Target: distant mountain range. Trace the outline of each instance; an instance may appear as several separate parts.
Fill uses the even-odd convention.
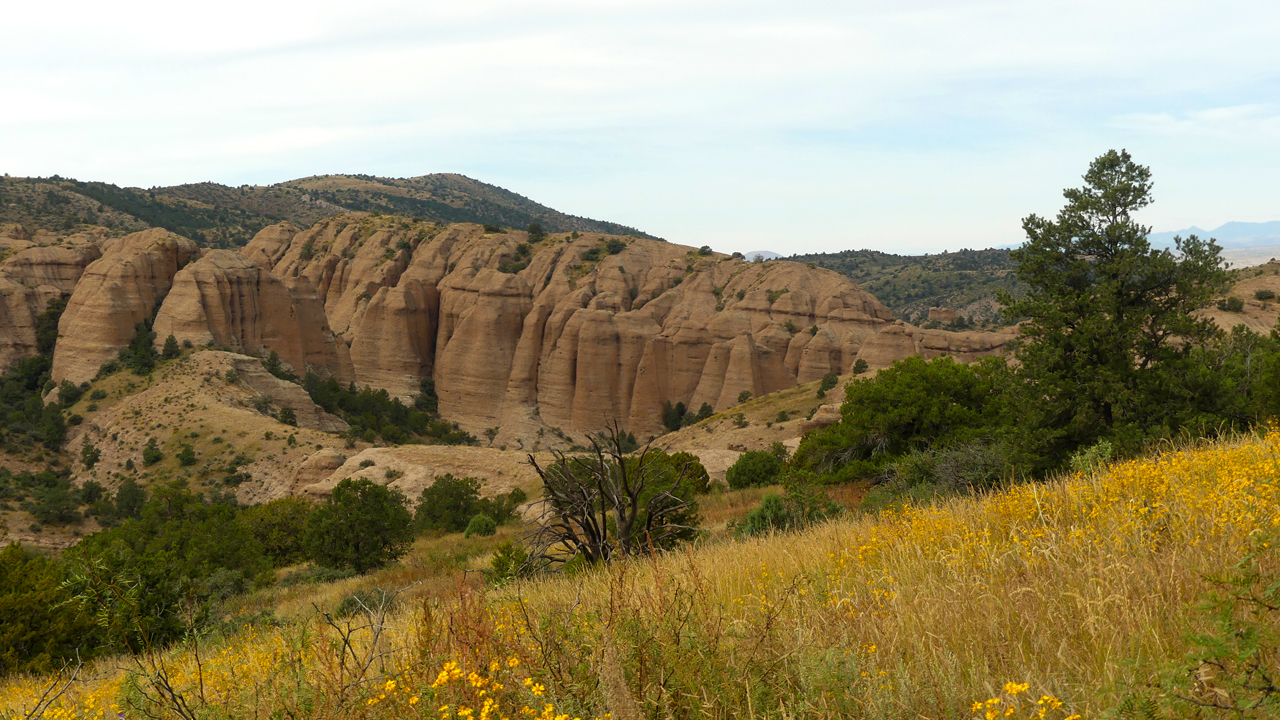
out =
[[[63,178],[0,178],[0,221],[69,232],[89,226],[105,226],[121,233],[159,226],[210,247],[243,246],[262,228],[285,220],[306,228],[320,220],[347,211],[365,211],[445,223],[468,222],[523,229],[536,220],[549,232],[578,232],[653,237],[628,226],[566,214],[499,187],[456,174],[434,174],[411,178],[385,178],[359,174],[314,176],[265,186],[228,186],[210,182],[144,189]]]
[[[1229,222],[1213,230],[1205,230],[1195,226],[1179,231],[1153,233],[1148,236],[1149,241],[1156,247],[1173,247],[1174,236],[1187,237],[1194,234],[1202,238],[1214,238],[1222,248],[1245,248],[1265,246],[1280,246],[1280,221],[1258,223],[1240,222]]]

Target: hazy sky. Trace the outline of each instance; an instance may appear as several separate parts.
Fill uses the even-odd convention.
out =
[[[1020,243],[1020,219],[1028,213],[1053,214],[1094,156],[1124,146],[1154,172],[1156,202],[1141,218],[1159,230],[1280,219],[1280,8],[1275,0],[1184,2],[1178,0],[787,2],[573,0],[412,2],[100,2],[6,3],[0,30],[0,170],[15,175],[62,175],[142,186],[204,181],[265,184],[319,173],[364,173],[399,177],[453,171],[504,187],[566,212],[629,224],[671,240],[723,250],[826,251],[866,247],[905,253]]]

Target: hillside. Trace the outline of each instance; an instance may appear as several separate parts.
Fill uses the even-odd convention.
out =
[[[219,632],[189,636],[171,652],[101,659],[68,686],[46,717],[104,717],[160,697],[149,710],[158,717],[179,717],[173,707],[228,715],[384,718],[458,716],[513,717],[757,717],[763,707],[801,708],[803,717],[1024,718],[1138,717],[1135,708],[1169,708],[1161,717],[1197,717],[1194,702],[1275,702],[1247,680],[1253,656],[1270,672],[1276,626],[1274,612],[1234,612],[1214,592],[1275,592],[1276,548],[1251,536],[1270,531],[1280,510],[1272,459],[1278,449],[1276,433],[1189,447],[1043,483],[873,515],[850,516],[803,531],[736,541],[721,532],[696,547],[575,575],[518,581],[481,591],[476,570],[487,566],[501,542],[519,536],[509,527],[492,538],[422,538],[404,561],[368,576],[311,584],[263,588],[228,604]],[[58,678],[38,675],[0,680],[0,710],[23,712]],[[184,699],[182,707],[149,688],[129,691],[127,675],[162,679]],[[338,606],[357,592],[374,604],[344,621]],[[753,497],[707,498],[713,509],[754,503]],[[397,593],[394,604],[376,601],[378,591]],[[1253,561],[1228,572],[1246,554]]]
[[[570,215],[539,204],[507,190],[455,174],[434,174],[413,178],[381,178],[365,175],[328,175],[300,179],[266,186],[227,186],[209,182],[147,189],[122,187],[100,182],[86,182],[54,176],[50,178],[0,178],[0,222],[72,233],[103,225],[119,235],[152,227],[163,228],[193,240],[204,247],[242,247],[262,228],[283,221],[306,227],[322,219],[353,210],[402,215],[413,219],[445,223],[462,222],[522,228],[537,220],[549,232],[588,232],[651,237],[631,227]]]
[[[1025,287],[1013,277],[1014,266],[1006,249],[966,250],[919,256],[899,255],[869,250],[852,250],[835,253],[821,253],[791,256],[787,259],[834,270],[848,277],[893,309],[896,316],[909,322],[928,322],[931,307],[949,308],[957,313],[959,320],[949,325],[955,330],[972,326],[989,327],[1005,324],[995,298],[998,292],[1005,291],[1019,297]]]

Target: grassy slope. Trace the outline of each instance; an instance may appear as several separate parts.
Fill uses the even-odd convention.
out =
[[[1187,634],[1207,626],[1195,602],[1210,587],[1204,577],[1232,565],[1243,551],[1247,536],[1280,523],[1280,490],[1273,479],[1280,434],[1205,445],[989,496],[830,523],[806,532],[737,542],[720,537],[693,549],[574,577],[554,577],[481,593],[475,578],[441,571],[433,557],[465,547],[454,537],[423,542],[410,559],[371,578],[259,597],[244,609],[275,608],[292,622],[208,638],[201,648],[205,702],[218,703],[217,717],[304,713],[316,717],[438,717],[441,705],[480,707],[484,697],[497,698],[502,715],[517,717],[521,706],[579,714],[633,717],[638,709],[679,717],[972,717],[971,703],[999,695],[1003,706],[1034,698],[1012,717],[1032,717],[1040,694],[1056,696],[1066,704],[1046,717],[1096,716],[1182,658]],[[316,612],[359,585],[409,586],[378,645],[387,654],[356,684],[333,651],[341,630],[324,626]],[[65,707],[91,711],[117,703],[122,661],[107,661],[65,695]],[[187,649],[156,656],[193,702],[200,702],[194,656]],[[1,708],[17,708],[49,679],[13,678],[0,686]],[[1028,683],[1017,698],[1001,694],[1005,682]],[[364,654],[370,631],[355,631],[356,655]]]

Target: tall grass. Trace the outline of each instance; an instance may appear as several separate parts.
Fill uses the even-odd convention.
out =
[[[449,598],[404,602],[388,618],[375,648],[369,631],[351,633],[353,656],[379,655],[363,678],[342,680],[344,635],[318,615],[308,621],[205,640],[200,673],[190,646],[160,658],[191,694],[203,672],[207,696],[200,711],[206,717],[587,717],[820,717],[927,718],[1099,716],[1182,660],[1190,634],[1208,627],[1196,601],[1210,587],[1205,577],[1233,565],[1252,537],[1280,526],[1279,432],[1192,447],[1042,484],[1022,485],[976,499],[958,499],[838,521],[802,533],[712,543],[576,576],[530,581],[486,591],[474,582],[460,582]],[[99,664],[91,681],[76,684],[48,717],[109,717],[124,706],[125,660]],[[16,708],[48,679],[17,678],[0,687],[0,707]]]

